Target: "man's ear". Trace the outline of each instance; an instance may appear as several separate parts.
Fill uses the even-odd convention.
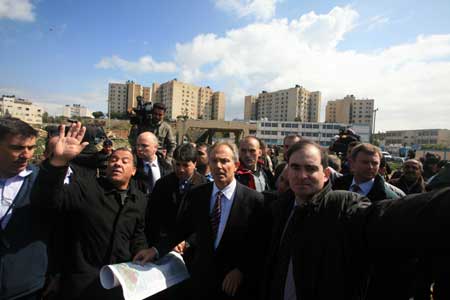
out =
[[[331,171],[330,167],[328,167],[324,169],[325,179],[326,177],[327,181],[329,180],[331,175]]]
[[[235,165],[236,169],[238,169],[240,165],[240,162],[238,161],[234,163],[236,164]]]

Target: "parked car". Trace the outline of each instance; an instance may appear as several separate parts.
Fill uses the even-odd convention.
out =
[[[385,151],[382,151],[382,153],[383,157],[387,160],[385,161],[389,161],[392,160],[392,156],[389,152]]]
[[[396,156],[392,156],[392,158],[390,160],[394,162],[398,162],[403,163],[406,159],[407,158]]]

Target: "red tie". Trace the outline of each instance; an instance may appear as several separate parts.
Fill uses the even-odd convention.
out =
[[[220,222],[221,214],[221,200],[223,193],[219,190],[216,194],[216,198],[214,206],[210,216],[211,225],[213,234],[214,242],[216,239],[218,230]]]

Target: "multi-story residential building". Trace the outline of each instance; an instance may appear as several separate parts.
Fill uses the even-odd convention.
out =
[[[89,118],[93,118],[92,114],[88,108],[80,105],[81,104],[74,104],[71,106],[66,104],[63,108],[63,116],[68,118],[75,117]]]
[[[363,142],[369,142],[370,136],[370,129],[369,125],[361,124],[328,123],[310,122],[291,122],[269,121],[256,121],[256,132],[252,132],[249,134],[254,134],[268,144],[273,144],[282,145],[285,136],[290,135],[297,134],[310,140],[314,141],[323,146],[330,146],[339,134],[339,129],[350,127],[358,134]]]
[[[205,87],[200,87],[178,81],[175,79],[162,84],[154,83],[152,85],[152,96],[151,98],[154,103],[160,102],[165,104],[167,108],[166,116],[171,119],[175,119],[178,117],[186,117],[192,119],[215,120],[224,120],[225,114],[225,96],[223,92],[214,92],[209,86]]]
[[[347,95],[344,99],[340,99],[332,101],[328,101],[326,107],[326,113],[325,122],[330,123],[336,122],[340,123],[359,124],[369,124],[372,129],[374,110],[374,99],[365,99],[357,100],[354,95]]]
[[[314,92],[310,92],[297,84],[295,87],[273,92],[262,91],[258,96],[254,96],[250,95],[245,97],[244,114],[244,120],[263,120],[265,119],[273,121],[290,121],[313,122],[319,122],[320,113],[321,93],[318,91]]]
[[[420,129],[418,130],[406,130],[386,131],[385,138],[385,145],[404,145],[408,146],[430,144],[439,144],[443,145],[450,146],[450,129]]]
[[[136,96],[142,96],[145,102],[151,101],[151,95],[152,95],[150,87],[145,87],[132,81],[128,81],[124,84],[118,83],[109,83],[108,100],[108,113],[117,113],[122,114],[126,112],[137,106]]]
[[[42,114],[45,112],[41,106],[35,105],[31,102],[25,99],[17,98],[13,95],[11,96],[3,95],[0,99],[0,116],[9,116],[17,118],[21,120],[30,124],[42,124]]]

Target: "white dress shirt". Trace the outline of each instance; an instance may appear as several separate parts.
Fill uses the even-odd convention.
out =
[[[152,161],[144,161],[144,172],[145,170],[146,174],[149,174],[150,169],[152,173],[153,182],[153,186],[157,180],[160,179],[161,175],[161,174],[157,158],[156,156],[155,159]]]
[[[356,183],[354,177],[352,183],[350,186],[349,191],[353,191],[353,187],[356,185],[358,185],[360,189],[360,190],[358,193],[365,196],[369,193],[373,186],[375,179],[372,179],[368,181],[358,184]]]
[[[18,175],[6,179],[4,186],[0,186],[0,219],[3,218],[2,224],[1,225],[4,230],[12,214],[12,208],[8,213],[6,217],[4,217],[15,198],[19,192],[26,177],[30,175],[33,171],[29,169],[22,170]]]
[[[215,183],[214,184],[213,190],[212,194],[210,198],[210,213],[212,213],[216,199],[217,192],[221,191],[223,194],[221,198],[221,214],[220,221],[214,246],[215,250],[219,244],[224,231],[231,209],[234,200],[236,187],[237,184],[234,178],[233,181],[227,186],[221,190],[217,187]]]

